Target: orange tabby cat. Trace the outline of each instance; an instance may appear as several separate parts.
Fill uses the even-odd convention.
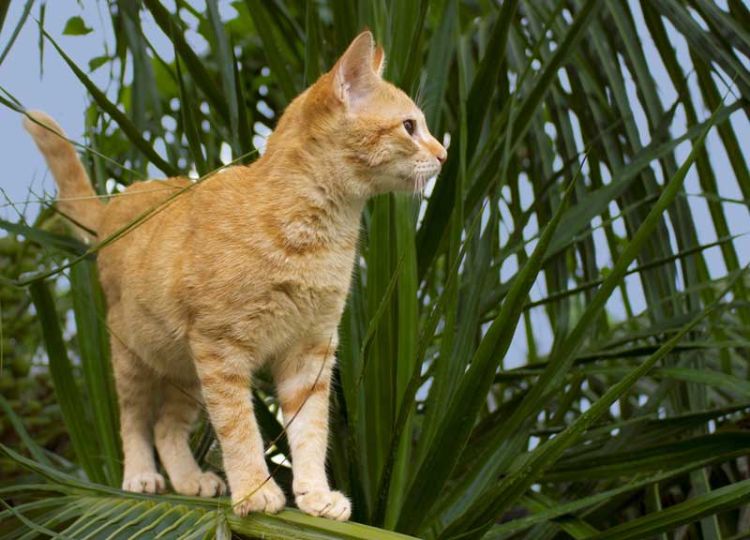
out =
[[[265,154],[250,166],[230,167],[170,201],[165,207],[99,253],[98,264],[107,302],[113,364],[119,401],[126,490],[153,493],[164,489],[165,480],[156,470],[153,445],[177,493],[214,497],[227,489],[217,474],[200,471],[187,440],[204,402],[221,446],[235,511],[242,515],[252,511],[279,512],[286,498],[269,474],[250,395],[252,373],[267,362],[274,378],[292,453],[293,489],[297,506],[307,513],[345,521],[351,514],[350,502],[342,493],[330,489],[325,469],[330,381],[338,339],[337,328],[350,284],[363,206],[369,196],[395,190],[418,190],[439,171],[447,152],[429,132],[422,111],[401,91],[381,78],[385,56],[368,30],[357,37],[333,68],[291,103],[269,139]],[[60,189],[59,209],[74,220],[82,237],[104,239],[138,216],[164,202],[168,196],[190,184],[187,179],[139,182],[105,205],[98,200],[75,152],[56,123],[43,113],[31,112],[25,123],[47,161]]]

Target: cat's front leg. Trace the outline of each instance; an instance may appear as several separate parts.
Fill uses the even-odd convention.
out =
[[[213,426],[222,449],[224,467],[230,488],[234,513],[245,515],[251,512],[262,512],[277,513],[285,507],[285,496],[269,473],[264,457],[264,448],[262,438],[254,414],[251,397],[251,382],[252,356],[246,351],[233,347],[219,345],[201,337],[192,336],[191,343],[204,400]]]
[[[333,367],[335,363],[335,338],[298,347],[286,358],[275,363],[274,375],[292,455],[293,487],[297,506],[306,513],[338,520],[348,520],[351,514],[351,502],[341,493],[330,489],[326,473],[326,453],[327,449],[330,383]]]

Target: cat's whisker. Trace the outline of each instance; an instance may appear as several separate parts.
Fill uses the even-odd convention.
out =
[[[417,106],[421,109],[423,109],[423,103],[424,93],[425,81],[421,80],[418,85],[415,96],[414,101]]]

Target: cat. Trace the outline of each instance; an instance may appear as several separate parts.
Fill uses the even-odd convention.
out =
[[[214,496],[226,492],[220,476],[200,469],[189,448],[189,435],[204,403],[222,450],[223,463],[235,513],[278,512],[285,506],[285,495],[270,475],[250,393],[252,373],[264,364],[270,365],[290,444],[295,504],[305,513],[340,520],[349,519],[352,505],[345,495],[330,488],[326,473],[329,395],[338,339],[337,329],[349,289],[364,204],[373,195],[394,191],[420,191],[428,178],[437,175],[448,153],[429,132],[422,112],[404,92],[382,79],[385,55],[368,30],[356,37],[335,65],[289,105],[268,140],[264,155],[249,166],[231,166],[166,202],[170,195],[191,185],[188,179],[136,182],[106,204],[97,198],[78,156],[59,126],[45,113],[29,111],[23,123],[45,157],[58,186],[58,209],[72,220],[79,235],[90,242],[105,239],[148,210],[164,203],[160,210],[100,251],[97,262],[106,299],[112,361],[119,403],[124,465],[123,490],[152,493],[163,491],[166,482],[155,466],[154,446],[175,491],[185,495]]]

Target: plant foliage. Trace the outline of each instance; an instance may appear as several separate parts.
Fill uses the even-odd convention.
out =
[[[363,218],[361,253],[342,325],[329,461],[332,483],[352,496],[355,523],[332,523],[288,510],[277,516],[234,517],[224,500],[126,494],[118,489],[121,471],[103,304],[92,259],[101,245],[88,248],[61,234],[60,219],[46,209],[33,224],[0,222],[9,235],[0,244],[4,266],[2,343],[14,377],[27,377],[23,367],[41,346],[71,447],[60,449],[26,428],[38,413],[22,406],[23,396],[2,397],[3,427],[16,433],[0,450],[2,465],[24,467],[22,482],[2,480],[1,537],[132,537],[398,538],[400,534],[429,538],[738,538],[750,528],[748,336],[750,287],[736,235],[747,231],[736,216],[747,216],[750,176],[741,138],[750,113],[750,10],[742,0],[505,0],[501,2],[445,0],[350,0],[175,2],[113,0],[108,3],[114,46],[84,66],[67,57],[58,33],[38,22],[46,54],[60,54],[90,96],[83,156],[102,197],[146,176],[180,174],[203,178],[230,161],[250,163],[287,103],[327,68],[361,28],[370,27],[388,52],[386,76],[419,100],[432,131],[450,141],[449,160],[423,200],[394,194],[371,201]],[[289,459],[271,387],[261,379],[254,397],[276,477],[289,482]],[[205,419],[194,440],[196,455],[209,467],[219,462]],[[64,28],[67,35],[88,34],[91,22],[76,14]],[[0,11],[11,44],[34,2],[29,1],[15,31]],[[67,311],[72,310],[77,333],[70,340],[64,331]],[[0,102],[20,112],[22,99],[3,93]],[[106,89],[94,82],[94,74],[109,73]]]

